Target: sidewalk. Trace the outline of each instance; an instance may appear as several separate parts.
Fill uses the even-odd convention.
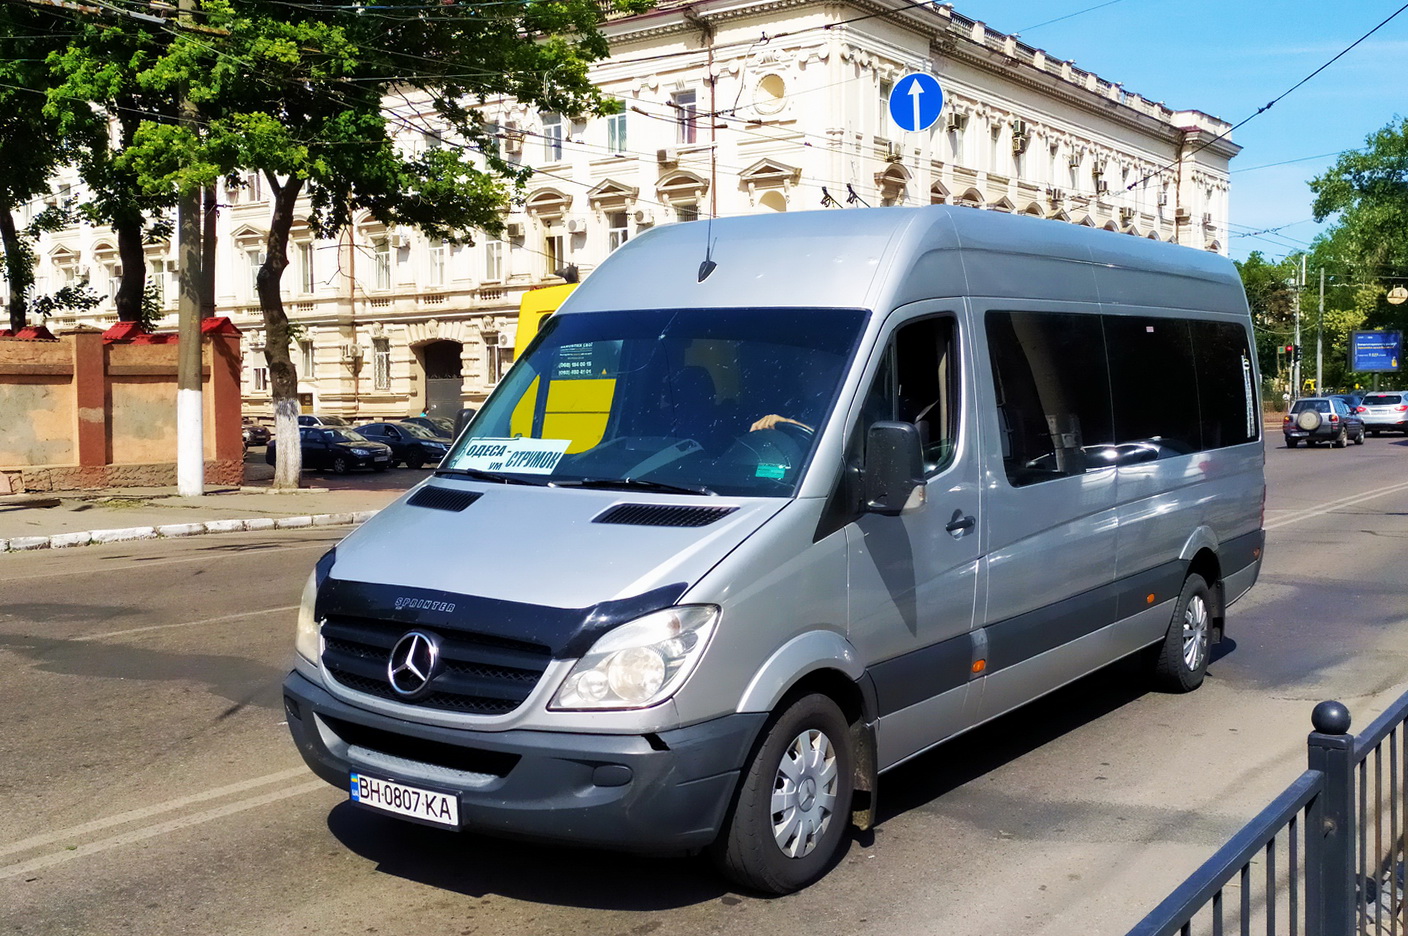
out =
[[[271,489],[272,469],[261,462],[246,462],[246,484],[238,488],[208,486],[204,497],[178,497],[175,487],[112,489],[0,498],[0,554],[139,539],[328,525],[351,526],[360,524],[427,475],[428,471],[394,470],[381,474],[328,477],[306,471],[302,481],[307,486],[295,492],[277,493]]]

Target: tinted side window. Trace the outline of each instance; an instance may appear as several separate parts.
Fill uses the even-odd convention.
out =
[[[1201,448],[1198,401],[1198,385],[1188,320],[1103,315],[1109,363],[1113,405],[1114,437],[1116,444],[1157,441],[1159,450],[1171,449],[1173,453],[1189,453]]]
[[[1246,328],[1235,323],[1195,321],[1190,323],[1199,385],[1199,404],[1203,433],[1202,448],[1209,449],[1252,442],[1260,438],[1261,422],[1259,401],[1254,385]]]
[[[986,314],[986,328],[994,380],[1003,455],[1007,477],[1014,487],[1074,475],[1109,464],[1086,458],[1086,447],[1107,445],[1113,441],[1110,387],[1100,316],[993,311]]]
[[[916,424],[920,434],[926,473],[933,473],[946,467],[953,458],[959,425],[958,360],[954,320],[949,318],[930,318],[906,325],[897,331],[895,338],[896,373],[897,377],[895,419]]]

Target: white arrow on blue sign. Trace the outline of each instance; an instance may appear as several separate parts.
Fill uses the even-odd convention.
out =
[[[930,74],[917,72],[905,75],[894,84],[888,102],[890,116],[901,129],[911,132],[921,131],[929,128],[938,120],[943,104],[943,93],[937,79]]]

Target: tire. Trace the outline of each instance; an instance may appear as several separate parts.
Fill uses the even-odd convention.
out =
[[[347,459],[343,456],[334,456],[330,464],[330,468],[333,473],[340,475],[347,474],[349,470],[349,465]]]
[[[854,780],[854,760],[848,724],[838,706],[827,696],[809,693],[786,707],[770,724],[741,777],[739,789],[711,855],[722,874],[742,887],[778,896],[799,890],[821,877],[832,865],[848,835]]]
[[[1154,668],[1154,680],[1157,687],[1168,692],[1181,693],[1193,691],[1202,684],[1208,666],[1212,620],[1210,588],[1201,575],[1190,574],[1186,579],[1163,643],[1159,646]]]
[[[385,472],[389,468],[389,464],[377,464],[372,466],[374,472],[379,473]]]
[[[1380,435],[1380,430],[1372,430],[1370,434],[1377,439]]]
[[[1365,441],[1365,431],[1361,426],[1361,428],[1353,440],[1355,445],[1363,445]]]
[[[1295,424],[1301,429],[1308,432],[1312,432],[1320,427],[1323,421],[1319,412],[1312,409],[1307,409],[1298,414],[1295,420]]]
[[[412,455],[407,457],[404,463],[408,469],[420,469],[424,463],[422,456],[418,455]]]
[[[1338,434],[1334,439],[1332,444],[1334,448],[1345,448],[1347,444],[1348,440],[1347,430],[1342,426]]]
[[[1295,438],[1286,438],[1286,448],[1294,448],[1298,446],[1300,440]]]

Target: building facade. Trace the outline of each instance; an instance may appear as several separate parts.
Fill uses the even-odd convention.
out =
[[[534,111],[510,99],[481,104],[509,158],[535,171],[501,238],[478,237],[473,245],[453,245],[363,219],[333,242],[295,226],[283,286],[287,313],[302,329],[293,352],[304,409],[370,420],[478,404],[511,364],[517,306],[526,290],[563,281],[556,273],[571,266],[584,278],[614,249],[651,226],[745,213],[944,203],[1021,213],[1225,253],[1227,237],[1229,161],[1240,149],[1225,137],[1231,125],[1196,110],[1173,110],[944,6],[921,6],[890,0],[667,0],[648,13],[607,22],[613,55],[594,68],[595,83],[623,106],[614,116],[585,118]],[[262,261],[271,208],[265,184],[254,174],[223,192],[218,228],[216,314],[227,315],[246,333],[243,381],[245,411],[255,416],[272,414],[254,275]],[[44,237],[38,270],[40,293],[84,279],[109,298],[122,274],[111,232],[75,228]],[[890,117],[888,101],[901,79],[915,71],[937,76],[945,98],[937,123],[921,132],[906,132]],[[436,127],[429,110],[399,97],[387,107],[403,147],[459,146]],[[175,328],[175,244],[148,247],[148,272],[169,312],[162,325]],[[55,320],[49,327],[115,322],[110,299],[97,312]],[[54,193],[83,195],[76,180],[60,178]]]

